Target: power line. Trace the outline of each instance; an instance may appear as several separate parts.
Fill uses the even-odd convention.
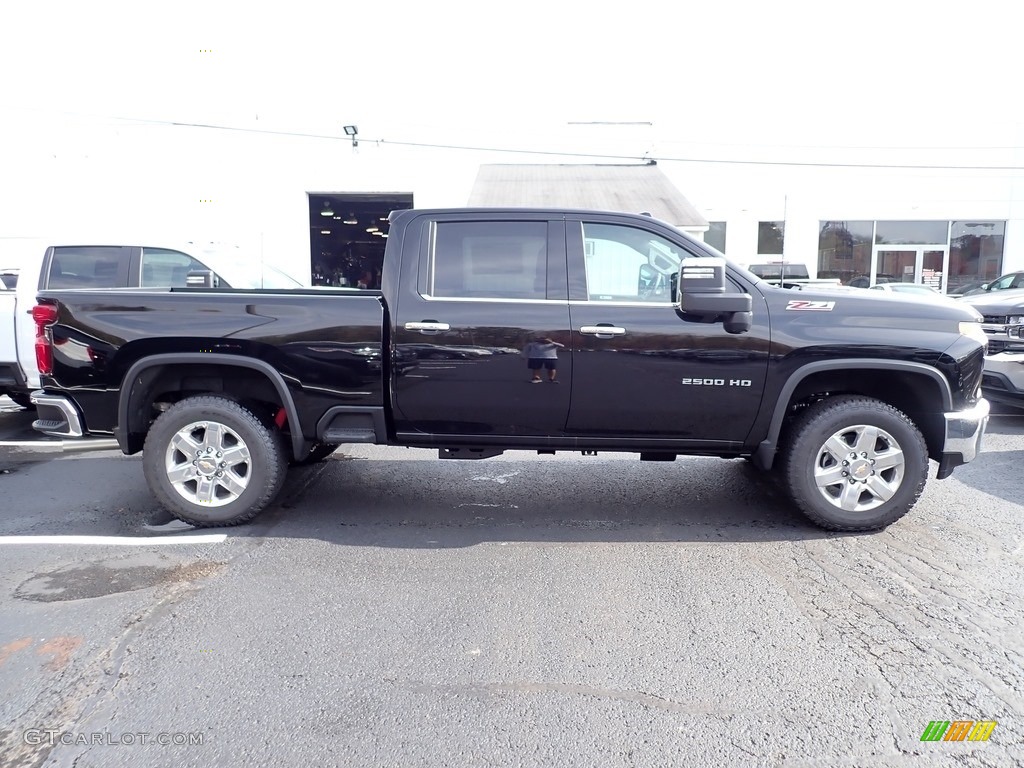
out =
[[[851,163],[829,162],[718,159],[687,158],[653,155],[646,153],[642,155],[619,155],[549,151],[424,143],[386,140],[362,140],[381,145],[388,144],[415,147],[503,153],[509,153],[624,160],[669,162],[802,167],[833,167],[879,169],[961,170],[985,170],[1024,171],[1024,166],[900,164],[884,163]]]
[[[571,152],[556,150],[545,150],[434,143],[381,139],[368,139],[360,137],[359,142],[364,143],[421,148],[511,154],[523,154],[540,156],[647,162],[652,161],[690,163],[787,167],[888,169],[897,170],[955,170],[978,171],[1024,171],[1024,166],[1014,165],[977,165],[799,161],[750,160],[714,158],[659,156],[648,153],[627,155],[617,154]],[[349,141],[351,137],[340,135],[285,131],[190,122],[111,116],[102,116],[65,112],[66,114],[145,124],[192,128],[337,141]]]

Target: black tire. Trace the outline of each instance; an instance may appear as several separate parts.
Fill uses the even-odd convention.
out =
[[[287,451],[282,434],[266,424],[245,407],[232,400],[216,396],[197,396],[180,401],[158,417],[147,434],[143,455],[143,469],[149,487],[160,503],[177,518],[196,527],[232,526],[251,520],[274,499],[282,487],[287,471]],[[198,458],[191,463],[193,443],[184,444],[182,436],[191,425],[198,425],[189,433],[188,441],[200,441]],[[207,447],[224,447],[220,453],[206,454]],[[186,472],[192,472],[197,479],[181,477]],[[173,483],[169,472],[177,474],[180,479]],[[176,443],[185,447],[180,449],[171,447],[177,435]],[[201,472],[210,472],[203,475],[204,486],[198,480]],[[202,496],[209,496],[209,504],[201,500]],[[219,463],[222,458],[230,464]]]
[[[788,441],[782,452],[782,483],[802,512],[819,526],[828,530],[854,532],[880,530],[904,516],[915,504],[923,489],[928,473],[928,453],[924,439],[912,421],[899,410],[879,400],[858,396],[838,396],[811,405],[797,418],[788,434]]]
[[[321,462],[335,452],[338,448],[339,444],[326,443],[316,442],[313,446],[308,455],[304,458],[300,460],[290,460],[289,466],[306,466]]]
[[[31,401],[31,397],[29,393],[16,392],[14,393],[8,393],[9,398],[15,403],[23,408],[35,411],[36,407]]]

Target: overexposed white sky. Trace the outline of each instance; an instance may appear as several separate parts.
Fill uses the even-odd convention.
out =
[[[8,140],[0,143],[0,163],[26,173],[33,155],[43,156],[57,146],[87,153],[91,142],[110,141],[110,125],[130,127],[140,120],[219,125],[252,131],[341,136],[343,124],[358,124],[364,157],[397,142],[595,154],[562,162],[600,162],[600,155],[680,159],[1024,165],[1018,30],[1014,5],[1001,0],[810,2],[709,1],[700,3],[521,0],[514,2],[226,2],[215,0],[162,3],[58,0],[44,3],[4,3],[0,15],[0,120]],[[557,155],[480,154],[477,162],[559,161]],[[450,150],[422,148],[391,156],[440,158]],[[265,134],[269,142],[314,142],[327,140]],[[682,165],[692,177],[715,170],[713,164]],[[197,129],[178,128],[166,134],[187,142]]]
[[[513,140],[529,146],[571,121],[651,121],[664,146],[752,144],[840,144],[945,143],[1021,119],[1019,35],[1013,4],[984,0],[970,3],[905,0],[842,2],[761,2],[753,0],[691,3],[520,0],[508,3],[454,2],[194,2],[58,2],[5,4],[0,14],[0,108],[20,107],[110,116],[257,126],[297,132],[338,133],[342,124],[356,123],[365,137],[399,140],[471,136],[483,144]],[[643,152],[644,130],[636,129],[625,152]]]

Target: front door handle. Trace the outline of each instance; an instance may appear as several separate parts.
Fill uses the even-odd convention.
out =
[[[450,330],[450,324],[430,320],[418,322],[409,322],[405,323],[404,328],[410,331],[418,331],[425,334],[430,334]]]
[[[599,338],[611,338],[622,335],[626,334],[626,328],[611,325],[598,325],[594,326],[583,326],[579,329],[581,334],[593,335]]]

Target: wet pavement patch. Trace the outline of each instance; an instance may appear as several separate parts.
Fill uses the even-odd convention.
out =
[[[38,602],[57,602],[87,599],[192,581],[212,575],[223,568],[223,563],[208,561],[181,563],[168,560],[151,558],[129,558],[121,560],[111,560],[65,568],[36,575],[26,580],[15,589],[14,596],[19,599]]]

